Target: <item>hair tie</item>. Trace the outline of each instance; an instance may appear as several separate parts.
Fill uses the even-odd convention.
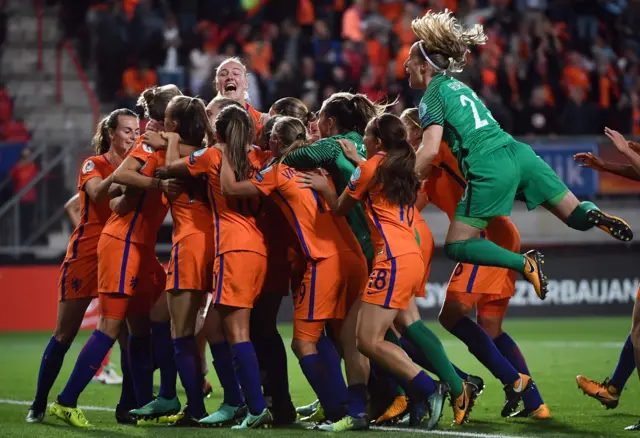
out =
[[[425,59],[432,67],[435,71],[444,73],[446,70],[439,67],[430,59],[425,50],[423,47],[423,44],[421,40],[418,44],[418,46],[422,54]],[[451,64],[451,58],[449,58]]]

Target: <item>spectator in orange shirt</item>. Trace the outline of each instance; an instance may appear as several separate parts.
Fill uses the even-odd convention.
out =
[[[367,0],[355,0],[354,4],[345,11],[342,21],[342,37],[345,39],[357,42],[362,42],[364,39],[364,34],[361,28],[362,17],[366,10],[366,4]]]
[[[134,109],[136,104],[137,98],[144,90],[157,84],[157,77],[156,72],[144,64],[143,63],[140,67],[132,66],[125,70],[122,79],[122,87],[123,101],[121,106],[127,108]]]
[[[582,65],[582,58],[580,54],[576,52],[571,52],[568,57],[568,64],[564,69],[562,75],[562,84],[568,96],[570,88],[578,89],[576,91],[580,90],[584,95],[582,96],[585,97],[590,87],[590,80],[589,75],[586,70]]]
[[[38,168],[31,158],[31,151],[28,147],[24,147],[21,152],[20,158],[16,164],[11,168],[9,173],[12,183],[14,196],[19,194],[39,173]],[[20,241],[23,245],[32,231],[33,227],[37,197],[37,192],[35,186],[24,194],[20,199],[20,212],[21,216],[20,223]]]

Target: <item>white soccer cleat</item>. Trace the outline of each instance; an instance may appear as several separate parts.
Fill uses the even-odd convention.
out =
[[[118,385],[122,384],[123,380],[121,376],[117,374],[114,367],[110,364],[104,367],[103,367],[100,373],[93,377],[92,381],[108,385]]]

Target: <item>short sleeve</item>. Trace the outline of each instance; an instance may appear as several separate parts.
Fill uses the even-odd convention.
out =
[[[144,176],[152,178],[155,176],[155,171],[158,167],[158,157],[153,154],[149,156],[140,169],[139,173]]]
[[[187,168],[191,175],[195,177],[207,173],[211,162],[211,152],[208,152],[210,148],[204,148],[196,151],[187,157],[183,158],[183,159],[187,166]]]
[[[100,159],[100,157],[89,157],[82,165],[79,177],[78,184],[78,189],[82,190],[84,186],[90,179],[97,178],[103,178],[100,168],[99,164],[96,163],[96,160]]]
[[[271,165],[266,168],[253,176],[251,181],[261,193],[267,196],[277,189],[278,185],[278,170],[279,166],[275,165]]]
[[[419,107],[419,111],[420,125],[423,130],[432,125],[437,125],[444,126],[444,108],[442,96],[440,94],[440,89],[439,84],[434,84],[434,86],[427,88],[421,100]]]
[[[374,175],[377,163],[377,160],[370,160],[360,164],[354,171],[347,185],[346,192],[347,190],[348,195],[355,199],[360,200],[364,198],[367,191],[368,191],[370,182]]]
[[[150,146],[140,140],[136,142],[133,148],[129,154],[129,156],[133,157],[145,163],[151,154],[152,156],[156,151]]]

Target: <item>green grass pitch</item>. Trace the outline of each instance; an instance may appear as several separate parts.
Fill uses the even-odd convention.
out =
[[[583,395],[575,383],[575,375],[582,374],[595,379],[602,379],[612,373],[622,344],[630,328],[630,318],[615,318],[519,319],[506,320],[505,329],[518,342],[526,357],[533,376],[554,417],[550,422],[535,422],[529,419],[507,420],[499,417],[504,395],[500,383],[469,354],[463,344],[448,334],[433,320],[426,323],[440,335],[451,358],[458,366],[485,379],[486,387],[478,401],[468,424],[453,427],[451,408],[447,406],[437,431],[372,431],[364,433],[387,436],[393,433],[403,436],[443,435],[465,437],[551,436],[595,437],[632,436],[636,434],[622,430],[640,419],[640,389],[636,373],[632,374],[617,410],[607,411],[597,402]],[[172,429],[165,426],[125,427],[116,424],[112,412],[86,410],[85,414],[95,427],[90,430],[73,429],[47,415],[44,424],[29,425],[23,422],[28,407],[17,403],[30,401],[34,394],[40,358],[50,333],[0,333],[0,437],[117,437],[230,436],[247,435],[268,437],[298,436],[322,433],[306,430],[301,426],[245,432],[216,429]],[[109,408],[115,407],[120,388],[91,383],[80,399],[80,404]],[[292,398],[297,405],[310,403],[314,397],[293,356],[290,352],[289,370]],[[63,369],[51,393],[50,402],[60,392],[70,373],[78,353],[88,334],[82,332],[67,355]],[[210,371],[209,377],[214,385],[214,396],[205,402],[210,413],[220,404],[220,389],[214,372]],[[287,343],[291,336],[291,326],[283,324],[281,332]],[[119,363],[117,347],[112,357],[113,362]],[[180,392],[181,402],[185,401],[184,393]],[[353,431],[349,436],[359,435]]]

